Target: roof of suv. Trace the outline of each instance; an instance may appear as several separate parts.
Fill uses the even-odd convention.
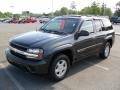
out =
[[[71,18],[76,18],[85,20],[96,19],[108,19],[106,18],[105,18],[97,16],[87,16],[75,15],[63,15],[65,16],[60,16],[58,17]]]

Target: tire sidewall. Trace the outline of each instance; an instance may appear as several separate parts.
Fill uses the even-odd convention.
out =
[[[69,59],[66,55],[60,54],[61,55],[57,55],[55,59],[54,57],[54,60],[53,60],[51,65],[50,68],[49,72],[51,77],[55,80],[58,81],[63,79],[66,75],[69,69],[70,65]],[[67,64],[67,68],[66,72],[62,77],[58,77],[55,72],[55,70],[56,64],[57,64],[59,60],[66,60]]]
[[[109,42],[106,42],[101,49],[100,54],[99,52],[99,57],[103,59],[105,59],[109,57],[111,46]],[[108,45],[109,45],[109,53],[107,57],[105,54],[105,50]]]
[[[104,54],[105,58],[108,58],[110,53],[110,43],[107,42],[104,48]],[[107,56],[105,55],[105,51],[107,46],[109,46],[109,52]]]

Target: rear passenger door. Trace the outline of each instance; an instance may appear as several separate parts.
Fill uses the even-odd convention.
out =
[[[102,20],[98,19],[95,19],[93,20],[95,32],[95,39],[96,47],[95,45],[96,49],[96,53],[97,52],[99,51],[101,47],[104,42],[105,35],[106,35],[104,31],[102,29],[103,25]]]

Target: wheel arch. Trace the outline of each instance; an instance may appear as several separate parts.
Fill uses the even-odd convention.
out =
[[[52,62],[56,57],[58,55],[63,54],[67,56],[68,56],[68,57],[70,61],[70,65],[72,65],[73,61],[73,54],[74,54],[72,50],[70,48],[66,48],[66,49],[59,50],[53,53],[50,63],[50,66]]]
[[[111,47],[113,46],[113,42],[112,38],[110,38],[105,41],[108,42],[109,42]]]

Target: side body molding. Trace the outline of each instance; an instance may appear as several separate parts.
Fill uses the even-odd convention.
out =
[[[109,35],[105,37],[105,40],[112,39],[113,35]]]
[[[65,44],[54,48],[54,52],[56,52],[57,50],[57,52],[68,49],[72,50],[72,44]]]

